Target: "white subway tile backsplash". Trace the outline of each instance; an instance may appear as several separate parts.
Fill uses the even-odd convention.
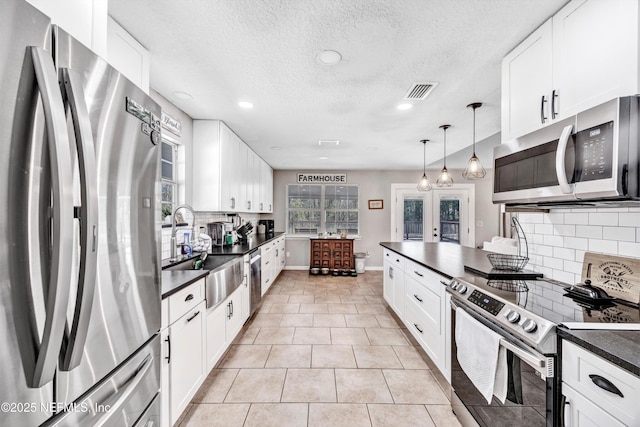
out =
[[[564,240],[564,245],[566,248],[575,249],[587,250],[588,248],[588,239],[584,238],[570,237],[565,237]]]
[[[618,226],[618,214],[611,212],[590,212],[589,215],[589,225],[601,225]]]
[[[630,241],[632,242],[636,240],[636,235],[635,228],[627,227],[608,227],[604,226],[603,229],[603,239],[609,240],[626,241]]]
[[[544,235],[544,244],[550,246],[564,247],[564,237],[560,236],[550,235]]]
[[[597,239],[589,239],[589,251],[607,254],[618,254],[618,242],[616,241]]]
[[[537,234],[553,235],[554,229],[553,225],[549,224],[535,224],[535,227],[534,232]]]
[[[581,225],[585,225],[589,224],[589,214],[583,211],[582,211],[574,213],[573,211],[571,214],[566,214],[565,217],[564,223],[567,224]]]
[[[602,239],[602,226],[582,225],[576,225],[576,237],[580,237],[596,239]]]
[[[569,209],[555,210],[549,213],[520,213],[519,217],[530,245],[530,260],[527,268],[540,272],[547,277],[567,283],[580,282],[585,251],[619,255],[640,258],[640,208],[621,208],[617,209],[601,208],[590,209]]]
[[[552,257],[544,257],[544,261],[543,266],[548,268],[562,270],[563,268],[563,260]]]
[[[576,280],[576,275],[572,273],[566,272],[562,270],[553,270],[552,278],[555,280],[569,284],[575,283],[579,281],[579,275],[577,279]]]
[[[522,223],[531,223],[535,224],[539,223],[543,223],[543,218],[541,214],[537,213],[520,213],[518,216],[518,220]]]
[[[543,222],[546,224],[564,224],[564,214],[562,213],[556,213],[555,211],[552,213],[548,213],[543,215]]]
[[[575,258],[575,250],[573,249],[554,247],[553,250],[553,257],[556,258],[564,260],[568,260],[573,261]]]
[[[636,227],[640,226],[640,212],[630,212],[626,213],[619,213],[619,225],[622,226]]]
[[[564,263],[564,270],[567,272],[580,275],[582,271],[582,263],[577,262],[573,261],[565,260]]]
[[[619,255],[632,257],[639,258],[640,256],[640,243],[624,242],[619,242]]]
[[[576,226],[574,225],[563,225],[557,224],[553,226],[554,230],[554,234],[556,234],[562,236],[567,236],[572,237],[576,235]]]

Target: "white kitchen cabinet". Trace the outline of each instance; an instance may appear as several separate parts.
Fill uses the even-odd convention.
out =
[[[505,141],[530,132],[543,126],[549,122],[549,99],[553,84],[552,59],[552,20],[549,19],[502,60],[502,140]]]
[[[277,240],[277,250],[276,254],[277,262],[277,272],[275,276],[277,277],[284,268],[286,263],[286,240],[284,235]]]
[[[640,93],[639,74],[639,59],[638,2],[634,0],[573,0],[540,27],[503,59],[502,66],[502,137],[503,143],[616,97],[634,95]]]
[[[393,290],[394,268],[392,263],[390,259],[385,258],[383,261],[384,265],[383,290],[383,297],[389,306],[393,307],[393,299],[394,295]]]
[[[226,350],[227,348],[226,324],[227,316],[227,307],[226,303],[222,303],[214,308],[207,309],[206,322],[206,361],[207,371],[210,371],[220,359]]]
[[[266,293],[272,284],[274,280],[274,268],[276,263],[275,256],[275,249],[270,242],[261,247],[261,282],[261,292],[263,296]]]
[[[107,28],[107,61],[115,68],[127,78],[148,94],[149,90],[150,62],[150,55],[148,50],[115,21],[110,17],[108,17]]]
[[[640,378],[616,366],[604,359],[568,341],[562,341],[562,393],[565,398],[565,419],[567,427],[640,425],[640,409],[637,398],[640,392]],[[620,394],[605,389],[614,390],[614,386]]]
[[[163,328],[160,333],[161,337],[161,397],[161,427],[171,427],[170,406],[170,359],[169,355],[170,351],[170,347],[169,328]]]
[[[170,348],[169,359],[170,418],[173,425],[187,406],[206,377],[205,366],[205,344],[206,340],[205,329],[205,302],[201,301],[197,306],[189,311],[169,327]]]
[[[227,308],[227,318],[225,332],[226,332],[227,342],[230,344],[235,338],[242,328],[244,321],[242,314],[242,284],[227,298],[225,305]]]
[[[267,163],[260,159],[260,168],[259,205],[259,210],[263,213],[273,213],[273,170]]]

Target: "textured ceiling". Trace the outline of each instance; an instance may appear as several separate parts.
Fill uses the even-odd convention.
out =
[[[427,164],[442,161],[443,149],[442,123],[453,125],[447,132],[447,153],[454,153],[472,144],[472,110],[465,107],[472,102],[485,103],[476,113],[478,142],[500,132],[500,82],[501,58],[568,1],[564,0],[126,0],[109,0],[109,14],[151,52],[151,87],[195,119],[221,119],[275,169],[422,169],[422,138],[433,141],[427,145]],[[402,111],[396,109],[411,84],[428,81],[439,83],[425,101],[413,101],[414,109]],[[331,67],[316,62],[316,55],[324,49],[339,50],[344,60]],[[447,163],[450,168],[463,167],[470,152],[453,157]],[[317,147],[317,140],[340,140],[339,148],[326,149]],[[248,111],[237,106],[240,100],[251,101],[255,107]],[[188,92],[194,99],[179,100],[173,92]],[[500,139],[493,137],[484,144],[494,144]],[[484,157],[482,162],[489,166],[490,158]]]

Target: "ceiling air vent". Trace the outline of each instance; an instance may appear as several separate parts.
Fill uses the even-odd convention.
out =
[[[424,82],[422,83],[414,83],[409,89],[403,99],[408,100],[424,100],[438,84],[435,82]]]

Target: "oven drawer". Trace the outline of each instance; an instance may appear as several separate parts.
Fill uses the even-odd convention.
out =
[[[403,270],[405,269],[405,265],[406,259],[402,256],[394,252],[387,249],[386,250],[385,248],[384,253],[383,259],[388,260],[389,260],[394,267],[398,269]]]
[[[640,406],[637,401],[640,393],[640,378],[611,364],[607,361],[570,342],[563,341],[562,346],[563,353],[562,358],[562,381],[599,406],[606,409],[613,416],[628,425],[637,425],[640,421]],[[608,383],[616,387],[622,396],[618,395],[615,391],[608,391],[595,384],[599,383],[606,387]]]
[[[439,334],[441,333],[441,297],[417,281],[411,276],[405,273],[406,297],[406,302],[407,306],[411,301],[417,306],[425,317],[426,317],[424,321],[431,325],[435,331]]]

